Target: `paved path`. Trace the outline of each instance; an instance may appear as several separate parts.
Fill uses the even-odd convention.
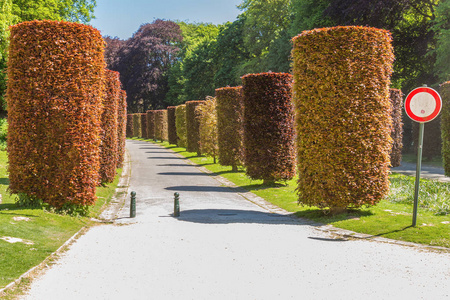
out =
[[[421,178],[431,179],[440,181],[445,182],[450,182],[450,177],[446,177],[445,175],[444,168],[429,166],[423,165],[422,163],[421,170]],[[401,173],[406,175],[415,176],[416,174],[416,165],[417,164],[413,163],[402,162],[400,167],[392,168],[391,171],[394,172]]]
[[[248,201],[239,194],[238,190],[229,188],[172,153],[156,145],[137,141],[128,141],[127,146],[131,155],[132,173],[129,190],[137,191],[137,217],[131,220],[126,206],[115,225],[105,225],[94,227],[76,241],[58,262],[33,283],[27,299],[251,299],[450,299],[450,254],[426,252],[415,248],[363,240],[348,240],[336,238],[288,215],[271,213],[263,208]],[[181,216],[177,219],[172,217],[174,192],[181,193]]]

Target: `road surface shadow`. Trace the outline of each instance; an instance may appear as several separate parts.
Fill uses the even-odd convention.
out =
[[[175,160],[185,160],[188,158],[172,157],[168,157],[170,156],[164,157],[165,156],[161,156],[157,157],[147,157],[147,159],[153,159],[164,160],[168,159]]]
[[[223,186],[174,186],[170,187],[166,187],[165,189],[170,191],[185,192],[218,192],[237,193],[242,192],[244,191],[240,188],[229,187]],[[207,175],[209,174],[204,174]]]
[[[247,210],[221,209],[194,209],[192,210],[182,210],[179,217],[177,218],[179,221],[206,224],[231,224],[238,223],[261,224],[290,225],[297,225],[302,224],[302,220],[294,217],[290,214],[285,215],[267,212]],[[306,221],[303,225],[307,225]]]
[[[170,167],[196,167],[195,165],[187,164],[159,164],[155,166]]]
[[[157,175],[161,175],[178,176],[209,176],[211,175],[206,173],[200,172],[159,172],[161,173],[157,173]]]

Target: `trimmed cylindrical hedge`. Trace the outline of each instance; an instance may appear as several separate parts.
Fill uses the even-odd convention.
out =
[[[104,93],[104,79],[105,66],[103,54],[104,42],[99,31],[90,26],[74,23],[50,21],[33,21],[19,24],[11,27],[11,33],[8,66],[8,87],[7,92],[9,129],[8,134],[8,142],[10,191],[39,199],[59,209],[66,204],[78,206],[93,205],[96,199],[95,191],[99,180],[101,118]]]
[[[238,166],[242,165],[243,159],[243,115],[244,111],[242,87],[228,87],[217,89],[215,90],[217,105],[218,146],[218,151],[219,163],[224,166],[231,166],[236,171]]]
[[[197,156],[201,156],[200,142],[199,121],[197,117],[196,119],[195,108],[205,101],[190,101],[186,102],[186,120],[187,142],[187,152],[197,152]]]
[[[167,110],[156,110],[154,114],[154,121],[155,139],[161,141],[167,141],[168,139],[168,127],[167,114]]]
[[[126,132],[126,136],[130,138],[133,137],[133,114],[127,114]]]
[[[115,177],[118,158],[118,110],[121,84],[119,79],[120,73],[106,69],[105,76],[105,83],[106,91],[103,103],[101,145],[100,181],[103,183],[113,182]]]
[[[338,211],[350,207],[358,208],[364,205],[373,205],[380,201],[389,191],[389,158],[392,142],[390,135],[392,125],[389,92],[390,77],[394,58],[389,31],[372,28],[350,26],[318,29],[304,32],[293,39],[294,48],[292,53],[293,61],[294,85],[293,92],[296,109],[296,118],[299,180],[298,185],[299,203]]]
[[[154,129],[155,123],[155,111],[153,110],[149,110],[146,112],[147,116],[147,124],[146,122],[147,130],[147,138],[150,139],[155,139],[155,127]]]
[[[122,90],[121,89],[119,98],[118,117],[118,156],[117,165],[118,167],[122,167],[124,159],[125,151],[126,136],[127,124],[127,101],[126,91]]]
[[[176,107],[174,106],[170,106],[167,108],[168,118],[168,140],[169,144],[176,144],[178,143],[178,139],[176,131]]]
[[[294,113],[291,95],[292,77],[289,73],[262,73],[260,74],[249,74],[242,77],[243,87],[244,115],[244,145],[245,165],[247,169],[247,175],[253,179],[262,179],[267,182],[292,179],[295,174],[295,146]]]
[[[178,142],[177,145],[180,147],[187,147],[187,140],[186,119],[186,105],[182,104],[184,105],[178,105],[176,108],[176,129],[178,138]]]
[[[148,139],[148,127],[146,126],[147,122],[147,115],[146,113],[142,113],[140,114],[141,122],[141,137],[144,138]]]
[[[196,116],[199,120],[200,138],[200,150],[203,155],[209,156],[214,158],[214,163],[216,163],[216,158],[218,154],[218,141],[217,124],[216,103],[216,99],[212,97],[208,97],[206,101],[196,107]]]
[[[443,83],[440,87],[440,94],[442,99],[441,122],[442,152],[442,157],[444,166],[445,174],[446,176],[450,176],[450,81]]]
[[[390,157],[391,167],[397,167],[401,165],[402,155],[403,141],[403,127],[402,116],[403,98],[403,94],[401,90],[395,89],[390,89],[390,99],[392,112],[391,116],[392,118],[392,122],[391,137],[393,142]]]
[[[141,122],[141,118],[139,113],[135,113],[134,115],[133,113],[133,137],[142,137]]]

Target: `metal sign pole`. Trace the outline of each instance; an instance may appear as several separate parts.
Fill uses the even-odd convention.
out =
[[[424,123],[420,122],[422,123],[419,123],[419,135],[418,148],[417,159],[416,172],[415,187],[414,200],[413,217],[412,226],[415,227],[417,222],[418,201],[420,182],[421,167],[422,159],[423,140],[424,130]]]

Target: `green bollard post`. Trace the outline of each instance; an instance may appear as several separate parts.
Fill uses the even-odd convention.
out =
[[[179,197],[179,193],[175,192],[177,193],[174,193],[175,198],[174,199],[174,217],[178,217],[180,216],[180,212]]]
[[[131,196],[130,213],[130,218],[132,218],[136,217],[136,192],[134,191],[131,192]]]

